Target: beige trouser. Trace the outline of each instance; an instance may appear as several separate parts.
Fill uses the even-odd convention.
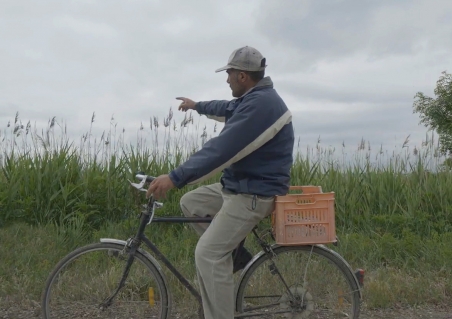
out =
[[[228,192],[222,191],[222,185],[219,183],[206,186],[203,186],[185,194],[181,199],[181,208],[186,217],[198,217],[215,216],[211,224],[191,224],[197,233],[201,236],[195,249],[195,259],[205,318],[210,319],[232,319],[234,315],[234,284],[232,271],[233,267],[232,252],[238,245],[251,231],[256,224],[271,213],[274,208],[274,197],[262,198],[244,194],[232,194]]]

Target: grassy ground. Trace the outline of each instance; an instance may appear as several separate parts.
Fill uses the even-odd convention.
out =
[[[366,272],[364,299],[367,308],[383,308],[403,305],[407,306],[431,304],[442,305],[452,302],[452,247],[450,243],[452,233],[425,241],[417,240],[420,238],[408,238],[396,239],[391,236],[376,236],[372,238],[366,234],[340,234],[340,243],[338,247],[330,246],[346,258],[353,268],[364,268]],[[8,297],[18,300],[39,300],[46,277],[59,259],[78,246],[96,241],[102,237],[111,237],[126,239],[132,233],[137,221],[131,221],[120,224],[110,224],[97,231],[89,233],[75,229],[62,230],[54,226],[33,226],[22,224],[17,224],[0,230],[0,255],[2,259],[0,266],[0,298]],[[191,282],[195,278],[193,253],[197,238],[193,231],[185,226],[154,225],[146,231],[156,242],[161,249]],[[191,308],[194,303],[188,292],[179,284],[174,277],[167,273],[173,294],[179,308]],[[410,251],[404,248],[410,246]],[[256,248],[253,244],[251,250]]]

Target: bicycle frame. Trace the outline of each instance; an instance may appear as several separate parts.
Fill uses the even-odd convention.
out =
[[[173,274],[184,287],[195,297],[199,304],[200,309],[202,309],[202,299],[200,294],[193,286],[151,241],[144,233],[146,226],[152,222],[163,223],[209,223],[214,219],[210,217],[153,217],[155,209],[157,208],[155,200],[151,197],[146,206],[146,210],[141,212],[139,229],[136,235],[125,242],[126,243],[125,247],[128,251],[128,260],[121,279],[116,290],[101,304],[102,307],[106,307],[110,306],[113,300],[120,290],[124,285],[129,272],[135,257],[135,253],[141,245],[143,243],[154,253],[158,260],[160,260]],[[256,226],[252,231],[259,243],[265,253],[270,253],[271,251],[270,245],[263,241],[256,231]],[[239,249],[244,245],[245,239],[239,244]],[[237,254],[233,258],[237,258]],[[285,283],[282,277],[280,276],[284,283]]]
[[[140,236],[141,240],[156,256],[176,277],[179,281],[197,300],[200,306],[202,305],[202,300],[200,294],[169,260],[165,256],[151,241],[151,240],[147,238],[145,234],[140,232],[136,235]],[[166,223],[210,223],[213,219],[209,217],[204,218],[200,217],[158,217],[153,219],[153,222]],[[144,220],[147,225],[146,219],[142,217],[142,224]],[[144,227],[143,230],[144,233]]]

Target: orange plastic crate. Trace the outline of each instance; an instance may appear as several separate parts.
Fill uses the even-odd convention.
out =
[[[284,196],[276,196],[275,203],[275,210],[272,215],[272,224],[273,232],[277,244],[284,245],[297,245],[320,244],[336,242],[334,202],[334,192],[323,193],[321,187],[317,186],[291,186],[289,190],[301,190],[302,194],[288,194]]]

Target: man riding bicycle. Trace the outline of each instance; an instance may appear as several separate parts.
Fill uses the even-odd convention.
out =
[[[182,101],[179,107],[181,111],[195,110],[200,114],[225,122],[224,127],[218,136],[211,139],[204,144],[202,149],[191,155],[187,161],[166,175],[159,176],[150,184],[147,195],[153,194],[156,199],[164,197],[167,191],[175,187],[181,188],[188,184],[197,184],[221,171],[223,172],[220,183],[200,187],[185,194],[181,199],[180,205],[185,216],[192,217],[215,216],[211,224],[193,224],[194,229],[200,236],[195,252],[195,259],[203,304],[205,319],[232,319],[234,315],[234,291],[233,272],[242,269],[252,257],[246,250],[241,250],[237,263],[233,265],[232,252],[254,227],[257,223],[270,214],[274,208],[274,196],[287,194],[290,183],[290,171],[293,161],[294,135],[290,111],[275,90],[271,78],[265,76],[266,60],[258,50],[247,46],[235,50],[231,55],[226,66],[215,71],[226,71],[228,75],[227,82],[231,88],[234,99],[230,101],[218,101],[196,102],[184,97],[176,98]]]

